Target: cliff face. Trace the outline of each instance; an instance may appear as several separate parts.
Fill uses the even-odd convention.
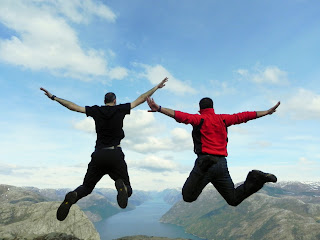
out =
[[[295,239],[306,240],[311,240],[320,239],[320,204],[314,203],[318,197],[318,193],[308,202],[301,201],[304,197],[297,193],[279,191],[282,189],[270,188],[253,195],[236,207],[229,207],[215,189],[209,186],[201,195],[198,200],[192,203],[188,203],[181,201],[174,205],[161,219],[162,222],[183,226],[187,232],[206,239],[251,240],[271,240],[286,239],[291,240]],[[273,197],[268,193],[272,192]]]
[[[58,233],[72,236],[79,239],[90,240],[98,240],[101,238],[92,223],[77,205],[72,206],[69,215],[65,221],[61,222],[56,219],[56,212],[61,202],[41,202],[44,200],[42,196],[24,189],[5,185],[1,185],[0,190],[0,236],[4,239],[35,239],[38,237],[45,236],[51,233]]]
[[[85,213],[92,222],[98,222],[111,216],[123,211],[118,205],[116,199],[117,193],[115,189],[109,189],[97,188],[89,195],[82,199],[77,202],[77,204]],[[20,189],[28,194],[32,194],[34,195],[41,196],[42,201],[63,201],[64,198],[67,192],[71,191],[73,189],[40,189],[33,187],[26,187]],[[133,210],[134,208],[150,198],[150,193],[143,191],[137,191],[135,190],[129,200],[128,205],[125,211]]]

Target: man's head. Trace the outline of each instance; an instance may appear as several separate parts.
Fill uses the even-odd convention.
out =
[[[203,98],[200,100],[199,105],[200,109],[213,108],[213,102],[211,98],[206,97],[204,98]]]
[[[106,94],[105,95],[104,103],[106,104],[110,104],[114,103],[115,106],[116,101],[115,103],[116,99],[116,95],[112,92],[109,92]]]

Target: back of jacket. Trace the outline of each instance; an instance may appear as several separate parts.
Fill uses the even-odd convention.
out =
[[[197,154],[209,154],[227,156],[227,142],[228,144],[227,127],[233,125],[243,123],[256,118],[256,112],[245,112],[233,114],[215,114],[214,109],[212,108],[200,109],[200,114],[190,114],[179,111],[175,111],[175,118],[177,122],[188,124],[191,124],[193,127],[192,135],[194,144],[194,152]]]

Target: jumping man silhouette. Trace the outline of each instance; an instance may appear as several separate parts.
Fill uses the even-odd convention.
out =
[[[67,216],[72,205],[76,203],[80,199],[86,196],[92,192],[95,186],[104,175],[108,174],[115,182],[115,186],[117,190],[117,202],[121,208],[126,208],[128,201],[128,197],[132,196],[132,190],[129,178],[125,156],[122,150],[120,143],[124,137],[123,122],[125,115],[130,114],[130,110],[145,102],[147,98],[151,96],[155,91],[165,86],[168,79],[166,77],[157,85],[145,93],[141,95],[134,101],[130,103],[122,104],[117,105],[116,96],[113,92],[108,92],[105,96],[104,100],[105,106],[99,106],[96,105],[92,106],[81,107],[74,103],[55,96],[45,89],[40,88],[45,94],[49,98],[72,111],[83,113],[94,119],[97,137],[96,141],[95,150],[92,154],[90,163],[88,165],[87,172],[81,185],[73,191],[67,193],[64,200],[61,204],[57,211],[57,219],[63,221]]]

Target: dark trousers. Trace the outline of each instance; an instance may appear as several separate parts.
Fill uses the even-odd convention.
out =
[[[91,156],[91,161],[88,165],[87,171],[82,185],[75,189],[78,197],[77,201],[82,198],[86,196],[92,192],[95,186],[103,176],[107,174],[115,181],[118,179],[122,179],[127,188],[129,198],[132,194],[132,189],[130,183],[127,167],[127,165],[124,159],[124,154],[120,147],[115,149],[102,149],[94,151]]]
[[[195,165],[185,183],[182,190],[183,199],[187,202],[192,202],[196,200],[202,191],[210,181],[213,185],[230,206],[234,206],[238,205],[246,198],[258,191],[262,188],[264,184],[253,172],[249,172],[245,182],[236,188],[235,187],[228,170],[226,158],[224,156],[206,155],[199,155],[196,160]]]

